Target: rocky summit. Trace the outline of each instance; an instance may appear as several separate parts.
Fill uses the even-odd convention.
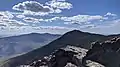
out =
[[[52,53],[50,54],[52,55],[47,56],[46,55],[43,59],[35,61],[28,65],[22,65],[19,67],[84,67],[82,64],[82,58],[87,54],[85,53],[89,50],[83,48],[72,46],[66,46],[68,47],[61,48]],[[89,60],[88,66],[92,67],[93,66],[97,67],[101,67],[102,65],[98,63],[90,61]]]
[[[40,59],[31,63],[32,64],[26,65],[22,65],[18,67],[120,67],[120,38],[116,38],[118,37],[102,42],[94,42],[91,44],[91,48],[88,50],[83,48],[72,46],[66,45],[68,46],[59,49],[55,51],[48,56],[46,56],[42,59]]]
[[[96,42],[92,44],[93,46],[92,47],[87,53],[85,57],[83,57],[82,62],[82,63],[85,67],[86,63],[87,65],[86,60],[89,60],[97,62],[104,65],[106,67],[120,67],[120,38],[115,37],[114,39],[113,37],[113,39],[102,42],[103,43]]]

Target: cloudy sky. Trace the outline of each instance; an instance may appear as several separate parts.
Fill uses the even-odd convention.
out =
[[[120,0],[0,0],[0,35],[15,35],[29,33],[33,32],[42,33],[43,33],[62,34],[68,31],[70,31],[76,29],[78,30],[101,34],[120,34]]]

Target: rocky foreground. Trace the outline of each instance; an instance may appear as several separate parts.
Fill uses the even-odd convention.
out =
[[[48,56],[46,56],[42,59],[35,61],[28,65],[22,65],[18,67],[120,67],[120,38],[113,38],[113,39],[105,41],[101,43],[97,42],[92,43],[91,45],[91,49],[89,50],[82,48],[73,46],[69,46],[69,45],[65,47],[59,49],[55,51]]]
[[[37,61],[32,62],[30,65],[22,65],[19,67],[83,67],[82,63],[82,59],[86,54],[86,53],[88,50],[81,48],[72,46],[68,46],[64,48],[62,48],[52,53],[52,55],[46,56],[42,59]],[[88,66],[93,66],[98,67],[103,66],[101,64],[89,61]]]

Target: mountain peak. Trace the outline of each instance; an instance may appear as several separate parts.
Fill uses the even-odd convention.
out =
[[[91,35],[91,33],[85,32],[83,32],[79,30],[74,30],[70,31],[63,35],[64,36],[72,37],[70,36],[74,37],[79,36],[77,37],[82,36]]]
[[[73,30],[69,32],[67,33],[84,33],[82,31],[78,30]]]

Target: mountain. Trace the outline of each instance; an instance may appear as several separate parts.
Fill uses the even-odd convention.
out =
[[[0,38],[0,58],[3,58],[4,56],[4,58],[19,54],[25,53],[37,48],[38,48],[45,45],[46,44],[47,44],[52,41],[61,36],[56,34],[43,33],[45,34],[33,33],[29,33],[31,34],[26,34],[17,36],[13,36],[9,37]]]
[[[105,41],[101,43],[100,42],[96,42],[92,43],[92,45],[90,49],[88,50],[80,47],[70,46],[69,45],[63,48],[61,48],[57,50],[56,50],[52,53],[50,55],[46,56],[41,59],[39,59],[35,61],[34,61],[28,65],[21,65],[18,67],[87,67],[85,66],[90,67],[120,67],[120,37],[116,37],[114,38],[113,38],[109,40]]]
[[[77,30],[73,30],[73,31],[68,32],[59,38],[42,47],[34,50],[25,54],[9,59],[4,62],[3,66],[6,67],[14,67],[25,64],[28,64],[37,59],[39,59],[43,57],[44,56],[48,55],[53,52],[53,51],[63,47],[66,47],[68,45],[80,47],[87,49],[91,48],[90,47],[90,43],[96,41],[100,41],[100,42],[104,41],[108,39],[110,39],[114,37],[118,37],[117,36],[119,37],[120,35],[108,35],[108,36],[97,34],[90,33],[86,32],[82,32]]]

